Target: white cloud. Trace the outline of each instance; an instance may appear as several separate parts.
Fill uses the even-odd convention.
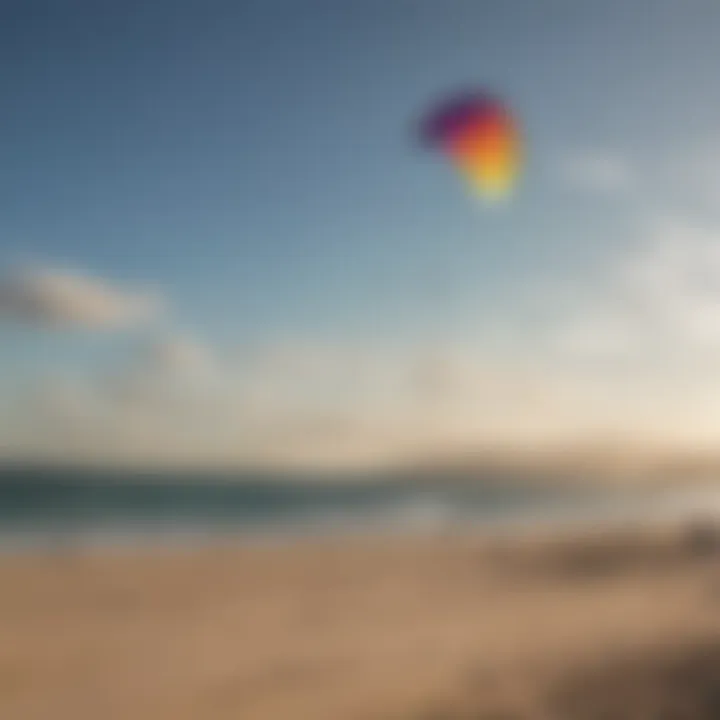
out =
[[[468,347],[409,349],[289,342],[230,358],[192,338],[173,334],[141,344],[130,362],[113,373],[81,382],[53,381],[19,412],[11,440],[0,438],[1,451],[114,463],[232,465],[259,463],[302,465],[358,465],[412,459],[449,449],[501,443],[523,447],[593,435],[717,437],[720,415],[720,233],[675,220],[662,219],[643,227],[640,241],[597,278],[596,298],[548,329],[557,352],[547,355],[530,341],[526,354],[513,354],[513,362]],[[659,368],[667,358],[681,361],[661,372]],[[628,363],[604,363],[609,357]]]
[[[185,387],[210,381],[216,373],[216,359],[210,348],[192,339],[178,335],[167,335],[140,347],[131,367],[124,369],[123,376],[136,382],[141,386],[145,385],[174,384]]]
[[[705,138],[695,142],[690,148],[683,148],[683,152],[675,155],[666,170],[666,182],[671,192],[677,196],[699,200],[708,207],[716,209],[720,198],[720,143],[717,138]]]
[[[561,348],[591,355],[653,353],[673,356],[690,355],[697,361],[703,354],[720,352],[720,233],[672,219],[663,219],[645,227],[642,241],[623,258],[602,282],[601,299],[562,324],[555,338]]]
[[[508,443],[519,449],[611,433],[637,438],[650,431],[679,434],[703,424],[709,434],[720,410],[720,384],[696,377],[693,384],[668,384],[668,378],[632,375],[612,377],[565,366],[541,364],[535,356],[502,364],[462,348],[407,352],[358,353],[349,348],[305,347],[301,353],[295,345],[256,353],[255,362],[234,363],[189,338],[169,337],[140,348],[135,361],[113,377],[101,376],[81,382],[58,378],[40,388],[15,417],[14,433],[0,440],[3,452],[67,460],[168,465],[239,466],[254,464],[349,467],[416,459],[448,451]],[[291,359],[313,356],[310,375]]]
[[[573,188],[588,191],[612,194],[625,192],[633,189],[636,183],[636,178],[633,169],[627,159],[620,154],[615,152],[598,150],[579,150],[568,154],[560,161],[559,168],[560,176],[565,183]]]
[[[627,320],[609,312],[598,311],[594,314],[573,318],[562,324],[558,330],[554,339],[558,349],[573,355],[602,357],[607,356],[615,356],[631,349],[633,345],[634,337],[631,332]]]
[[[65,270],[51,269],[35,269],[12,273],[0,280],[0,318],[39,326],[84,328],[94,330],[123,328],[143,323],[155,317],[161,309],[160,299],[152,295],[122,290],[103,280]]]
[[[81,384],[53,382],[42,388],[26,411],[24,449],[31,448],[35,454],[119,462],[220,465],[257,463],[358,465],[412,458],[448,444],[466,444],[479,434],[496,437],[509,432],[546,433],[556,421],[548,410],[548,387],[540,390],[536,379],[524,370],[489,365],[469,352],[437,350],[404,354],[327,346],[289,346],[256,353],[255,361],[237,364],[219,359],[207,348],[186,338],[170,337],[141,348],[133,362],[118,373]]]

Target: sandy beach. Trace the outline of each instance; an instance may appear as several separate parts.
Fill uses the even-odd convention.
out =
[[[223,548],[120,550],[52,556],[5,556],[0,562],[0,717],[7,720],[88,720],[97,718],[285,720],[509,718],[709,718],[720,682],[720,562],[701,544],[689,542],[686,532],[668,530],[631,533],[620,531],[493,540],[479,537],[337,539]],[[666,715],[668,703],[686,708]]]

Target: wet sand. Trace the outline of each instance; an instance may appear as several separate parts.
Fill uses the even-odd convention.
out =
[[[173,719],[316,720],[584,719],[720,718],[720,555],[679,531],[613,532],[493,540],[474,537],[354,539],[188,550],[105,551],[101,553],[0,557],[0,716],[5,720]],[[686,709],[665,715],[651,703],[667,708],[674,702]]]

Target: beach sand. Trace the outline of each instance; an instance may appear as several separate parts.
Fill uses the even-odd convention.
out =
[[[428,538],[350,538],[187,550],[157,549],[6,556],[0,559],[0,717],[4,720],[171,720],[363,720],[467,720],[720,718],[720,558],[706,542],[690,542],[686,532],[664,531],[605,531],[504,539],[457,536]]]

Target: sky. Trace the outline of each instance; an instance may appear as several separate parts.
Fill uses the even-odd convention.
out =
[[[596,435],[707,446],[720,439],[720,109],[719,61],[720,6],[712,0],[657,0],[650,11],[641,0],[443,0],[302,0],[125,0],[22,0],[0,6],[0,157],[0,457],[87,459],[99,462],[242,464],[260,462],[352,464],[395,460],[475,444],[563,442]],[[429,107],[459,90],[489,88],[511,107],[522,127],[527,161],[512,200],[499,209],[479,204],[443,157],[418,146],[416,124]]]

